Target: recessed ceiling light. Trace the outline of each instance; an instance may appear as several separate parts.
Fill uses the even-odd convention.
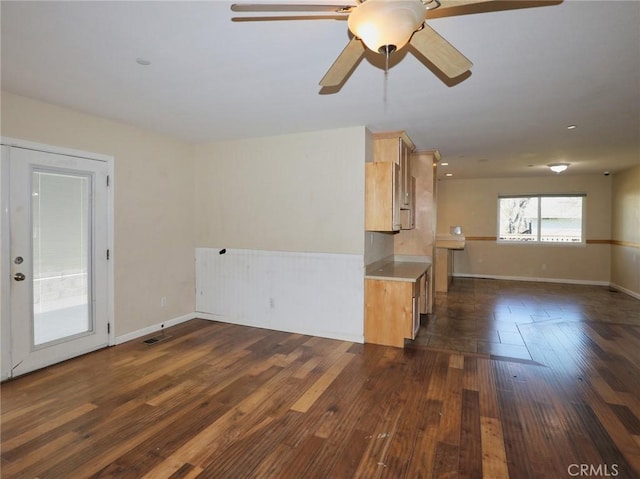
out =
[[[151,64],[152,63],[148,60],[143,58],[136,58],[136,63],[142,66],[147,66]]]
[[[447,166],[450,164],[447,162],[441,162],[440,165],[443,166]]]
[[[568,130],[573,130],[577,128],[577,125],[570,125],[568,126],[567,127]]]

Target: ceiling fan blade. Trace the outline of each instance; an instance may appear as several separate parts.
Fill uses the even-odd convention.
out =
[[[431,27],[425,24],[423,29],[413,34],[410,43],[420,54],[450,78],[454,78],[469,70],[474,65],[469,60]]]
[[[438,9],[452,8],[457,7],[474,4],[491,2],[497,0],[440,0],[441,5]]]
[[[428,10],[427,17],[429,19],[478,13],[485,13],[501,11],[521,9],[556,5],[560,4],[564,0],[440,0],[440,7]]]
[[[343,83],[352,71],[362,59],[365,53],[365,48],[361,41],[356,38],[352,38],[319,83],[323,87],[336,87]]]
[[[232,17],[230,21],[237,22],[277,21],[296,20],[347,20],[348,17],[344,15],[334,14],[329,14],[327,15],[300,15],[258,16],[236,17]]]
[[[235,12],[312,12],[310,11],[319,12],[347,13],[353,9],[354,5],[340,5],[296,4],[231,4],[231,10]]]

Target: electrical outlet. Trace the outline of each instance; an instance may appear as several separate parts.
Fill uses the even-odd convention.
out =
[[[163,310],[164,309],[167,307],[167,299],[166,297],[162,297],[160,301],[160,306]]]

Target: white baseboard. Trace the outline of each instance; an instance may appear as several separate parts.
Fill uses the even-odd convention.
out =
[[[349,334],[341,332],[333,332],[322,329],[314,330],[303,327],[296,327],[296,329],[283,329],[280,327],[276,329],[260,324],[250,324],[245,321],[244,322],[239,318],[209,313],[198,312],[194,313],[194,317],[201,319],[239,325],[266,329],[285,332],[305,335],[325,338],[364,344],[364,336],[362,335]]]
[[[562,279],[539,277],[502,276],[502,275],[471,274],[465,274],[454,274],[453,277],[468,278],[491,279],[500,280],[534,282],[544,282],[564,284],[595,285],[593,286],[610,286],[610,283],[606,281],[578,280],[574,279]]]
[[[636,299],[640,300],[640,293],[638,293],[613,283],[610,283],[610,287],[633,297]]]
[[[517,281],[542,282],[565,284],[592,285],[597,286],[606,286],[626,294],[636,299],[640,299],[640,293],[638,293],[613,283],[604,281],[590,281],[584,280],[564,279],[542,278],[522,277],[475,274],[454,274],[453,277],[466,278],[491,279]]]
[[[196,313],[192,313],[185,315],[146,327],[120,336],[116,336],[115,341],[116,345],[142,337],[160,330],[164,328],[174,326],[192,319],[199,317]]]
[[[160,330],[164,327],[170,327],[196,318],[233,324],[244,324],[235,318],[223,315],[200,312],[195,312],[156,324],[119,336],[115,337],[115,344],[121,344],[147,335]],[[565,284],[579,284],[584,285],[607,286],[629,295],[640,300],[640,294],[615,284],[606,282],[565,279],[537,278],[508,276],[467,274],[455,274],[454,277],[465,278],[494,279],[516,281],[545,282]],[[284,331],[287,332],[315,336],[358,343],[364,343],[364,337],[359,335],[350,335],[342,333],[332,333],[324,330],[318,331],[313,330],[303,331],[297,328],[296,331]],[[257,324],[254,327],[264,328],[266,326]],[[8,378],[3,375],[0,380],[4,380]],[[244,325],[252,326],[245,323]]]
[[[236,318],[215,314],[199,312],[195,312],[156,324],[116,337],[115,342],[116,345],[124,343],[151,334],[164,328],[174,326],[192,319],[201,319],[232,324],[245,325]],[[334,333],[322,330],[320,331],[302,331],[298,329],[295,331],[289,331],[278,329],[280,331],[307,335],[352,342],[357,343],[364,343],[364,336],[358,335],[350,335],[338,332]],[[263,325],[248,326],[268,329]]]

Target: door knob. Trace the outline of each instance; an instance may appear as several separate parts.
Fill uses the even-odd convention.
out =
[[[26,278],[24,274],[22,273],[17,273],[14,275],[14,279],[17,281],[24,281]]]

